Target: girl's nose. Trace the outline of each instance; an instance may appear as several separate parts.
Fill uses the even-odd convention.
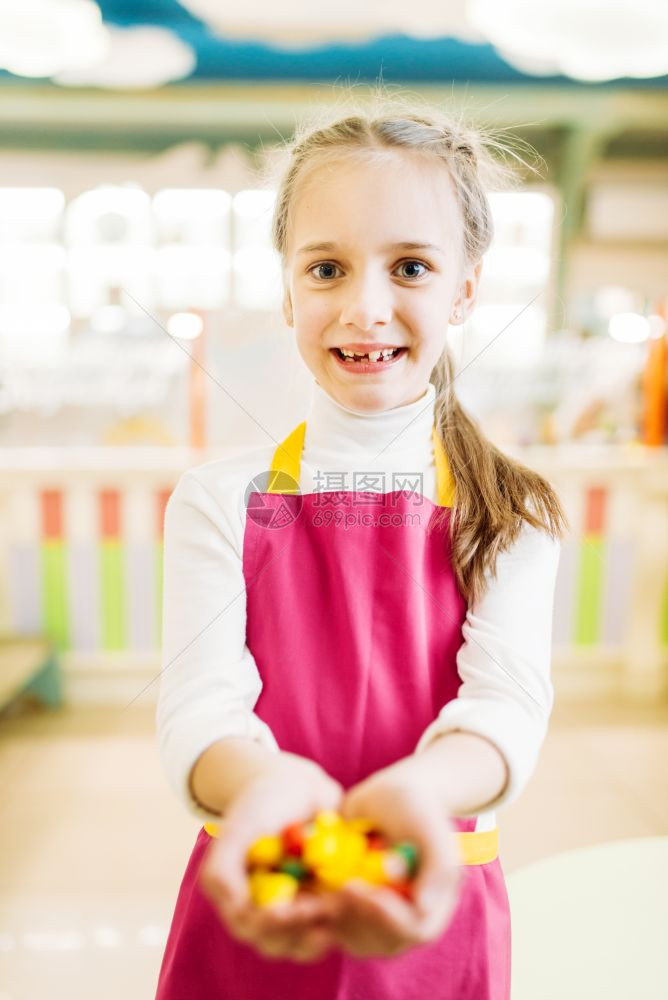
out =
[[[340,320],[342,326],[354,327],[361,330],[367,330],[375,326],[389,323],[392,318],[392,308],[391,291],[384,285],[382,281],[367,277],[366,279],[351,282],[343,292],[344,299],[341,311]]]

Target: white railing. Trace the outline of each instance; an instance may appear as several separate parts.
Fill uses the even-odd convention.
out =
[[[155,674],[159,660],[162,561],[162,515],[167,498],[182,471],[224,453],[170,448],[26,449],[0,449],[0,630],[21,635],[47,634],[61,651],[66,668],[112,673],[140,663]],[[579,694],[614,693],[652,699],[666,695],[668,668],[668,451],[631,447],[519,448],[511,453],[550,480],[559,491],[573,532],[563,541],[555,596],[553,640],[556,685],[564,692]]]

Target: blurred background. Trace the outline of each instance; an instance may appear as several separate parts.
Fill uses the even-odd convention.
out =
[[[668,54],[668,11],[653,2],[484,2],[422,3],[416,14],[393,0],[365,11],[347,0],[306,15],[297,0],[248,0],[238,8],[208,0],[24,0],[17,6],[2,1],[0,13],[0,773],[5,791],[0,823],[0,999],[15,1000],[40,996],[151,998],[177,891],[199,823],[174,800],[157,762],[154,716],[159,662],[163,510],[180,472],[228,451],[267,444],[263,426],[285,435],[303,416],[312,383],[282,317],[279,265],[270,243],[273,172],[282,166],[282,145],[302,117],[335,101],[349,83],[363,99],[379,80],[527,140],[543,159],[540,177],[528,171],[515,191],[491,193],[497,235],[485,261],[477,309],[464,327],[450,330],[461,400],[494,442],[546,476],[559,491],[573,528],[563,544],[555,597],[553,643],[554,714],[538,769],[522,798],[499,815],[502,863],[509,876],[568,852],[622,840],[643,843],[668,834]]]

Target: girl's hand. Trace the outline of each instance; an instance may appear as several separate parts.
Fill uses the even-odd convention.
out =
[[[426,786],[412,758],[405,758],[396,764],[377,772],[353,788],[345,796],[339,810],[345,818],[364,817],[374,821],[391,840],[411,840],[420,851],[420,865],[413,885],[415,902],[409,902],[387,887],[370,885],[358,880],[348,883],[340,892],[342,908],[335,927],[338,945],[357,957],[396,955],[414,946],[435,941],[445,930],[457,905],[461,876],[461,862],[455,839],[455,829],[442,803],[434,800],[433,790]]]
[[[314,894],[266,908],[257,907],[250,898],[246,868],[246,853],[251,844],[259,837],[273,832],[277,833],[290,823],[310,820],[319,810],[338,810],[343,792],[342,786],[314,762],[294,754],[279,752],[260,775],[243,788],[233,801],[221,824],[220,837],[213,838],[201,866],[199,875],[201,888],[217,909],[219,915],[233,936],[253,946],[265,956],[303,961],[313,961],[323,956],[335,943],[331,924],[340,904],[331,894]]]

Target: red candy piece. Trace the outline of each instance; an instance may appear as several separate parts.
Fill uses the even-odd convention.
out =
[[[301,857],[303,853],[304,841],[304,832],[303,827],[299,822],[285,827],[282,833],[283,844],[285,853],[292,856]]]
[[[388,887],[410,902],[414,900],[413,893],[413,888],[411,884],[408,880],[403,880],[403,881],[391,884]]]
[[[370,832],[366,835],[367,843],[367,848],[370,850],[384,850],[390,846],[389,840],[383,835],[377,832]]]

